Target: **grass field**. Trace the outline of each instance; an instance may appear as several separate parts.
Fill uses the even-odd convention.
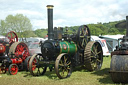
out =
[[[87,70],[78,68],[76,71],[73,71],[71,77],[70,77],[66,79],[58,79],[54,71],[52,72],[46,72],[44,76],[36,77],[34,77],[30,75],[29,74],[28,76],[29,72],[28,73],[24,71],[22,72],[18,72],[18,74],[17,75],[1,74],[0,75],[1,76],[0,79],[0,85],[115,85],[112,81],[110,77],[109,70],[110,66],[110,62],[111,58],[109,57],[104,57],[103,64],[103,65],[100,71],[94,72],[88,72]]]

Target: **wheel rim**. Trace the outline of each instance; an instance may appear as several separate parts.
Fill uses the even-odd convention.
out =
[[[44,59],[41,54],[36,54],[32,56],[29,62],[29,68],[31,75],[36,76],[43,75],[46,71],[47,67],[45,66],[40,66],[39,63],[40,61],[44,60]]]
[[[57,58],[55,64],[55,69],[57,76],[61,79],[66,78],[70,76],[72,71],[71,69],[72,69],[71,61],[69,55],[65,54],[60,54]]]
[[[16,42],[12,44],[9,51],[9,54],[15,54],[13,55],[8,55],[11,57],[12,56],[18,58],[22,58],[23,62],[29,55],[29,51],[28,48],[26,44],[22,42]]]
[[[91,51],[92,52],[91,61],[93,69],[98,69],[99,67],[100,65],[101,67],[101,61],[102,63],[101,58],[100,56],[99,58],[99,55],[101,52],[102,51],[98,49],[98,43],[97,45],[95,44],[94,44]]]
[[[87,44],[90,40],[90,31],[88,27],[89,26],[83,25],[79,27],[77,35],[77,39],[78,43],[77,41],[78,46],[80,49],[84,49]]]
[[[18,42],[18,37],[16,33],[12,31],[11,31],[6,34],[6,38],[9,39],[9,44],[11,44],[15,42]]]
[[[101,45],[97,42],[90,41],[87,45],[84,52],[84,57],[85,65],[87,69],[87,70],[91,71],[95,70],[99,70],[101,68],[103,60],[103,53]]]
[[[14,64],[11,64],[10,69],[9,70],[11,75],[13,75],[17,74],[18,70],[18,66]]]

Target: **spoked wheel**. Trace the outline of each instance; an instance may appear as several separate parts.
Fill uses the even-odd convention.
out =
[[[103,60],[103,53],[102,48],[100,44],[100,43],[92,41],[90,41],[85,48],[84,55],[84,59],[85,67],[88,68],[86,69],[90,71],[99,70],[101,68]]]
[[[78,46],[80,49],[84,49],[87,44],[90,40],[90,31],[88,27],[89,26],[83,25],[79,27],[77,34],[77,42]]]
[[[29,56],[25,59],[24,66],[25,70],[28,71],[29,71],[29,63],[31,56]]]
[[[18,66],[15,64],[11,64],[9,67],[9,74],[12,75],[16,75],[18,71]]]
[[[59,55],[56,60],[55,65],[55,70],[57,75],[60,79],[64,79],[65,78],[70,77],[70,76],[72,72],[72,67],[70,57],[68,54],[63,53]]]
[[[110,69],[110,74],[113,82],[116,83],[128,83],[128,55],[113,55],[111,60]]]
[[[16,33],[12,31],[11,31],[6,34],[6,38],[9,39],[9,43],[10,45],[15,42],[18,42],[18,37]]]
[[[35,54],[30,58],[29,65],[29,70],[31,75],[35,76],[44,75],[44,74],[46,71],[47,67],[39,64],[39,62],[44,60],[44,56],[43,58],[42,54]]]
[[[14,57],[18,58],[22,58],[23,62],[29,55],[29,51],[28,48],[26,44],[22,42],[16,42],[12,44],[9,50],[9,57],[11,57],[16,58]]]

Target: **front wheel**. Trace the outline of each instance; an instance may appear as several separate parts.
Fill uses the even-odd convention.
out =
[[[47,67],[45,66],[39,65],[39,62],[43,61],[44,57],[40,54],[35,54],[30,58],[29,65],[29,70],[31,75],[35,76],[44,75],[44,74],[46,71]]]
[[[12,75],[16,75],[18,71],[18,66],[15,64],[11,64],[9,67],[9,74]]]
[[[57,75],[60,79],[64,79],[65,78],[70,77],[70,76],[72,72],[72,67],[70,57],[68,54],[63,53],[59,55],[56,60],[55,65],[55,71]]]

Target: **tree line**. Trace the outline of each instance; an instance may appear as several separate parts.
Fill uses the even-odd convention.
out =
[[[15,15],[9,15],[4,19],[6,20],[0,20],[0,33],[1,35],[5,35],[7,32],[12,31],[16,32],[19,38],[20,37],[28,37],[37,36],[33,33],[32,29],[32,25],[29,18],[28,18],[22,14],[17,14]]]
[[[41,28],[37,28],[34,32],[33,29],[33,28],[29,18],[28,18],[22,14],[18,14],[14,15],[9,15],[4,19],[6,20],[0,20],[0,35],[5,35],[7,32],[12,31],[16,32],[18,35],[18,37],[41,37],[43,38],[46,34],[47,36],[47,28],[45,29]],[[87,24],[90,30],[92,36],[93,35],[97,35],[95,36],[102,35],[112,35],[121,34],[125,35],[126,33],[126,28],[121,28],[121,29],[114,26],[117,24],[126,20],[119,20],[121,21],[116,21],[105,23],[100,22],[96,24]],[[76,32],[77,33],[79,26],[71,26],[69,27],[68,27],[68,32],[72,33]],[[67,27],[63,27],[64,31],[67,29]]]

